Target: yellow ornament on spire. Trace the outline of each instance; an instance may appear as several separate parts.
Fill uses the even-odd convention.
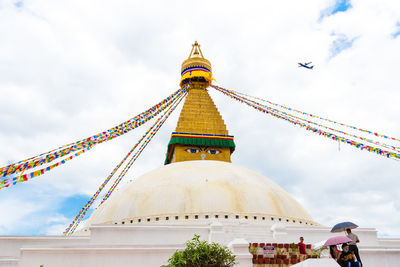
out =
[[[187,83],[191,81],[204,81],[211,85],[213,80],[212,73],[211,63],[206,59],[204,57],[200,48],[200,46],[196,40],[192,47],[192,49],[190,53],[188,58],[182,64],[181,72],[181,76],[180,87]]]

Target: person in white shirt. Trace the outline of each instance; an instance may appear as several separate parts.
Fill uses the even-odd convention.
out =
[[[356,244],[360,242],[358,237],[357,235],[352,233],[351,230],[352,229],[346,229],[347,234],[346,236],[352,240],[352,241],[348,243],[349,245],[349,250],[353,252],[354,252],[355,255],[358,261],[360,262],[360,263],[362,267],[362,263],[359,254],[358,248]]]

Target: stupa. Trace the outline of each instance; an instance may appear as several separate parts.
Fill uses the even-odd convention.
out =
[[[166,153],[165,165],[142,176],[134,179],[118,191],[93,213],[84,232],[89,230],[90,224],[176,224],[207,225],[215,219],[221,220],[232,225],[243,224],[243,219],[252,224],[268,226],[279,222],[286,224],[303,226],[313,226],[318,225],[298,202],[270,179],[245,168],[234,165],[231,161],[231,156],[235,148],[234,137],[229,134],[223,119],[207,90],[208,85],[213,81],[211,63],[204,57],[199,44],[195,42],[188,58],[182,63],[180,86],[187,86],[188,94],[185,101],[175,130],[172,134]]]
[[[199,44],[195,42],[188,57],[182,64],[180,85],[187,89],[188,93],[176,127],[167,146],[164,165],[139,177],[132,180],[117,191],[105,202],[92,213],[85,226],[71,236],[0,236],[0,267],[56,266],[60,267],[81,266],[127,266],[159,266],[167,263],[168,258],[177,250],[184,248],[184,243],[196,234],[202,239],[227,245],[236,254],[239,267],[264,266],[278,266],[276,265],[253,264],[253,256],[249,252],[249,243],[297,243],[300,236],[304,237],[306,243],[317,243],[339,234],[330,234],[330,228],[316,223],[298,202],[269,178],[231,162],[231,156],[235,148],[234,137],[230,135],[220,113],[208,93],[207,88],[213,81],[211,63],[204,57]],[[377,237],[377,231],[373,228],[358,228],[353,230],[360,238],[360,254],[365,266],[397,266],[400,259],[400,239]],[[321,259],[303,266],[337,266],[333,259]]]

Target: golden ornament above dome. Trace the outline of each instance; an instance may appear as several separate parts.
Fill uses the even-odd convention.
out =
[[[188,58],[182,63],[181,73],[181,77],[180,86],[188,82],[192,81],[201,81],[204,79],[205,82],[211,83],[213,79],[212,74],[212,70],[210,61],[204,58],[203,54],[200,48],[200,45],[196,42],[192,45],[192,49],[190,53]]]

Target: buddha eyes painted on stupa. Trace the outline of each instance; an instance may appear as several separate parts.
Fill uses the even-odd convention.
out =
[[[185,151],[189,153],[199,153],[200,151],[200,149],[196,148],[187,148]]]
[[[198,153],[202,151],[209,153],[207,154],[215,155],[221,153],[221,151],[217,149],[205,147],[190,147],[185,149],[186,152],[191,153],[193,154]]]

